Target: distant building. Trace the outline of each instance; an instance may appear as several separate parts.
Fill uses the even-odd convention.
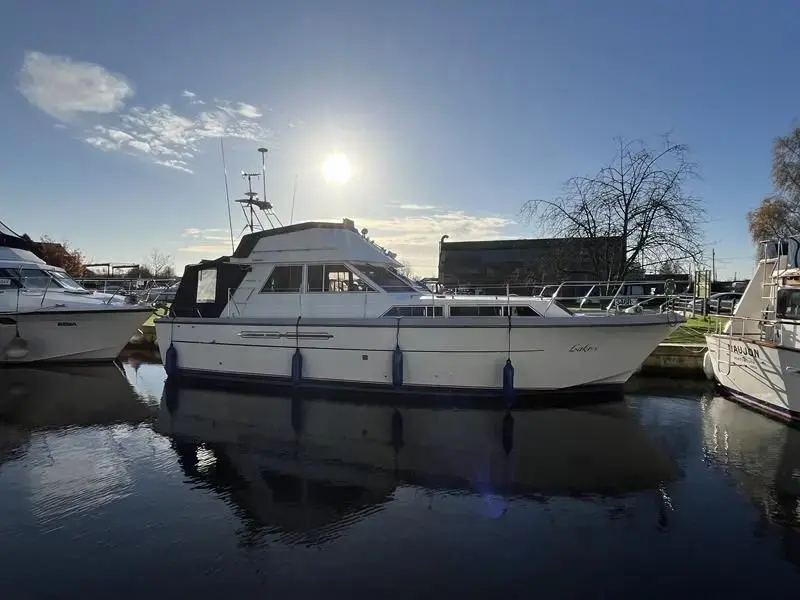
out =
[[[443,239],[440,245],[438,280],[448,289],[463,288],[481,288],[483,293],[504,292],[507,284],[512,288],[512,293],[529,293],[544,283],[555,283],[566,280],[606,280],[618,273],[626,254],[624,239],[620,237],[528,239],[458,242],[447,242]]]

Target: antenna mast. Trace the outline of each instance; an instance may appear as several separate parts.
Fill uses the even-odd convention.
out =
[[[241,204],[246,223],[242,231],[249,229],[250,233],[254,233],[256,222],[259,227],[262,231],[264,227],[255,209],[260,209],[263,213],[270,227],[275,227],[272,221],[272,216],[282,227],[282,223],[273,210],[272,204],[265,199],[266,194],[265,171],[265,157],[268,150],[265,148],[258,149],[262,156],[262,173],[249,173],[242,171],[241,176],[247,179],[248,183],[248,191],[244,194],[245,198],[237,199],[236,202]],[[259,201],[257,192],[253,192],[252,179],[262,177],[264,198]]]
[[[223,138],[221,136],[220,141],[222,160],[224,175],[225,189],[227,209],[228,210],[229,224],[230,237],[232,252],[235,252],[234,243],[231,208],[228,181],[228,176],[225,157]]]

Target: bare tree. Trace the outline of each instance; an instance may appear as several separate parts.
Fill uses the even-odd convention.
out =
[[[796,127],[790,134],[776,138],[773,143],[771,176],[776,193],[766,196],[757,208],[747,214],[749,232],[754,242],[773,238],[786,236],[800,233],[800,127]]]
[[[654,149],[639,141],[626,141],[618,137],[616,158],[594,176],[573,177],[566,182],[563,195],[551,200],[532,200],[525,203],[520,213],[527,223],[537,219],[551,235],[589,239],[581,244],[599,277],[611,279],[621,279],[645,265],[657,264],[670,259],[695,259],[701,254],[702,226],[705,221],[705,210],[701,201],[687,191],[687,184],[698,176],[695,164],[688,159],[688,146],[672,143],[666,135],[660,148]]]
[[[154,278],[167,277],[173,272],[172,263],[172,259],[170,255],[163,254],[154,248],[148,256],[148,267]]]
[[[401,267],[397,268],[397,272],[410,280],[413,276],[413,271],[410,262],[401,258],[396,259],[401,263]]]

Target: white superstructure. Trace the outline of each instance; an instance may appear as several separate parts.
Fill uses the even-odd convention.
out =
[[[800,284],[800,241],[795,238],[763,242],[761,256],[754,274],[724,331],[706,336],[708,348],[703,364],[708,376],[712,376],[734,398],[760,411],[787,420],[797,420],[800,416]]]
[[[131,302],[130,298],[88,291],[78,284],[62,269],[47,264],[32,252],[33,245],[0,223],[0,364],[57,361],[112,361],[152,311],[152,307]]]
[[[553,298],[510,296],[459,296],[436,294],[400,275],[395,257],[359,233],[350,220],[341,224],[313,222],[246,234],[233,255],[187,267],[170,314],[156,321],[157,339],[169,375],[245,381],[286,381],[306,385],[330,385],[491,394],[511,388],[527,392],[620,386],[683,319],[673,313],[581,317],[573,314]],[[508,376],[513,366],[513,383]]]

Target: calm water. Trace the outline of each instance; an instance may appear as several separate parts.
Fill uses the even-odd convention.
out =
[[[742,597],[773,589],[800,590],[800,433],[710,394],[688,391],[681,396],[638,392],[616,403],[566,409],[496,411],[448,408],[408,408],[385,403],[359,404],[182,390],[168,402],[161,400],[164,375],[160,365],[125,365],[123,376],[114,366],[52,370],[0,370],[0,589],[3,598],[160,597],[312,598],[335,597],[568,597]]]

